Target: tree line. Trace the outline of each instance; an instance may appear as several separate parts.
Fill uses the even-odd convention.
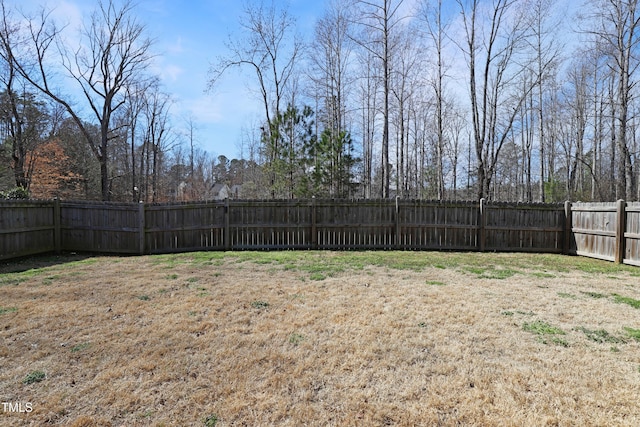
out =
[[[328,0],[311,36],[304,39],[289,8],[271,0],[245,2],[238,33],[230,34],[225,55],[211,60],[208,89],[212,91],[237,67],[249,71],[263,113],[260,121],[243,134],[240,158],[216,157],[199,148],[195,137],[199,126],[192,117],[177,125],[171,113],[172,99],[151,71],[153,44],[130,1],[102,0],[77,36],[78,45],[69,46],[66,29],[53,21],[45,8],[36,16],[25,16],[2,0],[0,31],[0,190],[16,187],[36,196],[157,202],[214,198],[216,183],[238,188],[241,198],[295,198],[299,197],[477,199],[541,202],[568,200],[640,200],[637,102],[639,24],[638,0],[588,0],[584,7],[573,11],[571,1],[535,0],[343,0]],[[79,103],[60,90],[62,80],[81,94]]]

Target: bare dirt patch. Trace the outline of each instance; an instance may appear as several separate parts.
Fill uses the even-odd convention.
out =
[[[31,412],[0,411],[0,425],[146,426],[307,425],[476,425],[480,426],[601,425],[640,426],[640,345],[634,335],[640,328],[640,310],[627,302],[640,300],[640,278],[635,270],[590,260],[535,255],[479,254],[293,252],[289,253],[207,253],[123,258],[101,257],[69,262],[64,257],[48,263],[40,259],[5,265],[0,276],[0,401],[33,405]],[[34,371],[45,374],[39,381],[24,381]]]

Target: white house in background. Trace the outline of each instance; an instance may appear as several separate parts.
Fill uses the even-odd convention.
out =
[[[230,198],[234,199],[238,199],[242,198],[242,185],[241,185],[236,184],[231,186],[230,191]]]
[[[229,198],[230,198],[231,192],[231,191],[228,185],[224,183],[217,183],[212,186],[211,191],[211,195],[214,200],[223,200]]]

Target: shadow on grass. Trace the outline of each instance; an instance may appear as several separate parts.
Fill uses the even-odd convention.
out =
[[[88,259],[98,259],[100,255],[85,253],[67,252],[69,253],[53,254],[46,254],[16,258],[4,261],[0,261],[0,274],[11,273],[21,273],[31,270],[66,264],[73,262],[84,261]]]

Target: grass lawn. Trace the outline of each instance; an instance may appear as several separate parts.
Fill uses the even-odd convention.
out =
[[[640,426],[640,269],[583,258],[549,255],[412,252],[311,252],[216,252],[136,257],[39,257],[0,265],[0,401],[11,405],[0,405],[0,426],[41,425],[100,426],[229,426],[233,425],[338,426],[541,426],[545,425]]]

